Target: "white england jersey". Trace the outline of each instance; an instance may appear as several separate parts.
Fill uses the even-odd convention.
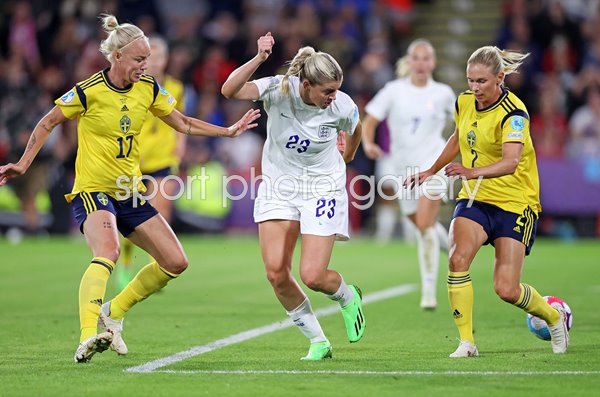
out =
[[[375,95],[365,108],[366,112],[381,122],[386,118],[390,133],[390,154],[396,170],[400,175],[404,175],[406,167],[418,167],[422,170],[431,167],[445,146],[443,131],[447,121],[453,118],[454,106],[457,97],[449,86],[430,79],[424,87],[413,86],[408,77],[389,82]]]
[[[274,192],[282,192],[286,194],[299,193],[306,197],[326,196],[328,193],[345,191],[346,175],[346,165],[335,144],[340,130],[352,135],[359,121],[358,107],[347,94],[338,91],[335,100],[325,109],[305,104],[299,94],[299,78],[293,75],[289,79],[290,95],[282,93],[280,82],[284,76],[278,75],[253,81],[259,89],[259,100],[263,101],[264,108],[268,116],[267,127],[267,138],[263,149],[262,162],[263,182],[269,182]]]

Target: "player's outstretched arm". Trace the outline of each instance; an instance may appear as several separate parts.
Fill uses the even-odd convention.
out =
[[[0,186],[6,184],[8,180],[21,175],[25,173],[52,131],[56,126],[64,122],[66,118],[58,106],[54,106],[38,123],[32,132],[25,150],[19,161],[15,164],[11,163],[0,166]]]
[[[253,74],[257,69],[271,54],[274,43],[274,39],[270,31],[265,35],[260,37],[257,41],[258,51],[256,56],[232,72],[222,87],[221,92],[227,99],[256,100],[259,98],[259,93],[258,88],[255,84],[248,81]]]
[[[243,115],[241,119],[229,127],[222,127],[191,117],[185,116],[175,108],[170,114],[160,118],[167,124],[177,131],[188,135],[203,136],[209,136],[236,137],[247,130],[258,126],[254,121],[260,117],[260,109],[250,109]]]
[[[507,142],[502,145],[502,159],[486,166],[469,168],[464,167],[461,163],[452,163],[446,167],[445,171],[446,175],[451,177],[454,176],[464,177],[467,179],[476,179],[480,177],[485,178],[493,178],[511,174],[515,172],[519,164],[523,149],[523,144],[520,142]]]
[[[448,140],[441,154],[432,166],[428,169],[418,174],[414,175],[408,176],[403,185],[408,188],[413,188],[417,182],[421,184],[453,160],[459,154],[460,150],[459,141],[458,142],[459,132],[456,128],[454,132]]]

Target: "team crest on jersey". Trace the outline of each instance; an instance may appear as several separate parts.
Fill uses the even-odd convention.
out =
[[[64,94],[60,99],[64,104],[66,104],[70,103],[73,99],[75,95],[75,94],[74,90],[70,90],[70,91]]]
[[[319,139],[323,140],[327,140],[332,134],[336,132],[336,127],[331,126],[327,125],[320,125],[318,131],[318,135]]]
[[[168,91],[163,87],[159,85],[159,90],[162,95],[170,95]]]
[[[98,201],[103,205],[106,206],[108,203],[108,198],[106,194],[104,193],[99,193],[97,196]]]
[[[468,132],[467,137],[467,142],[470,148],[472,148],[475,146],[476,140],[476,135],[474,131],[472,130]]]
[[[129,131],[131,124],[131,119],[126,115],[124,115],[120,120],[120,128],[123,133],[127,133]]]

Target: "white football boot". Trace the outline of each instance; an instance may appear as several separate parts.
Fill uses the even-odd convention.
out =
[[[449,357],[454,358],[471,357],[475,357],[479,355],[476,345],[468,341],[461,341],[456,351],[449,355]]]
[[[567,318],[566,314],[562,305],[554,305],[553,308],[557,309],[560,315],[560,320],[553,326],[547,325],[551,335],[551,343],[553,352],[559,354],[566,353],[568,345],[569,339],[569,332],[567,328]]]
[[[113,339],[113,334],[109,332],[104,332],[97,335],[94,335],[86,339],[80,343],[77,349],[74,357],[74,361],[80,363],[84,363],[90,361],[92,357],[95,353],[101,353],[109,348]]]
[[[118,320],[114,320],[109,317],[110,311],[110,301],[105,303],[101,306],[100,315],[99,314],[98,324],[102,331],[109,332],[113,334],[112,342],[110,345],[110,349],[114,351],[120,355],[125,355],[128,353],[128,349],[122,337],[123,323],[124,319]]]

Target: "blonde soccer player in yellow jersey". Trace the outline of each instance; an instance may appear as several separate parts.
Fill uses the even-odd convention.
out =
[[[448,290],[451,311],[460,335],[460,345],[449,357],[470,357],[479,355],[473,336],[472,324],[473,290],[469,269],[476,254],[482,245],[491,244],[495,247],[494,287],[498,296],[505,301],[545,320],[549,325],[553,353],[566,353],[569,338],[565,313],[549,305],[534,287],[520,282],[525,256],[529,254],[535,238],[538,215],[541,211],[537,165],[529,128],[529,115],[523,102],[503,85],[506,74],[514,73],[528,55],[487,45],[475,51],[468,60],[466,73],[469,89],[458,97],[455,107],[456,128],[439,157],[431,168],[406,180],[406,185],[412,186],[417,182],[422,183],[444,167],[447,176],[461,178],[463,182],[450,228]],[[463,163],[450,163],[460,152]]]
[[[193,135],[234,137],[257,125],[254,121],[260,116],[258,110],[250,110],[237,122],[229,128],[219,127],[185,115],[175,109],[176,99],[151,77],[144,74],[151,51],[148,40],[141,29],[131,24],[119,24],[113,15],[102,15],[102,24],[109,37],[101,42],[100,50],[110,62],[110,67],[79,83],[55,102],[56,106],[38,122],[31,135],[27,147],[18,163],[0,166],[0,187],[9,180],[26,172],[40,149],[54,128],[69,119],[78,119],[78,147],[76,163],[76,176],[73,190],[66,197],[72,207],[92,254],[92,259],[81,280],[79,291],[80,339],[74,358],[76,362],[88,362],[95,353],[111,348],[120,354],[127,354],[127,348],[121,336],[124,315],[136,304],[158,291],[187,268],[188,260],[182,246],[166,221],[149,203],[138,199],[135,189],[144,192],[144,186],[135,179],[140,176],[139,163],[139,142],[141,127],[149,111],[177,131]],[[126,288],[110,301],[104,302],[106,284],[119,256],[120,246],[117,230],[156,259],[140,270]]]
[[[139,141],[141,173],[147,177],[145,181],[147,189],[145,196],[150,197],[151,205],[170,223],[172,216],[173,198],[177,193],[177,185],[176,181],[164,178],[177,173],[180,162],[185,150],[186,140],[186,135],[177,133],[174,129],[149,111],[142,127]],[[168,44],[161,38],[152,36],[149,40],[151,51],[151,55],[148,60],[147,74],[151,75],[159,84],[173,96],[177,102],[175,108],[181,112],[184,112],[184,86],[180,81],[165,73],[169,56]],[[129,239],[123,238],[121,261],[123,266],[117,266],[117,282],[121,290],[131,281],[131,267],[133,260],[134,245]]]

